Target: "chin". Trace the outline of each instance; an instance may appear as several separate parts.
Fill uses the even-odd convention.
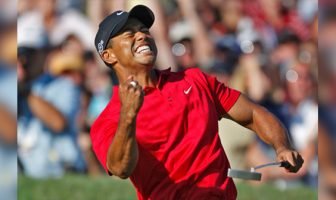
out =
[[[155,62],[150,62],[146,63],[140,63],[141,66],[148,68],[150,68],[150,69],[154,67]]]
[[[149,57],[139,60],[138,61],[139,64],[147,66],[151,66],[155,64],[156,58],[155,56],[151,57],[152,58]]]

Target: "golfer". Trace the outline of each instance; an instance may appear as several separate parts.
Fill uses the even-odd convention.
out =
[[[286,167],[288,172],[297,172],[303,164],[303,160],[297,151],[293,150],[287,137],[286,131],[276,118],[262,107],[252,102],[239,92],[230,88],[219,82],[213,77],[203,73],[199,69],[193,68],[180,72],[172,72],[168,69],[162,71],[154,69],[154,65],[157,55],[157,48],[154,40],[149,31],[154,21],[154,13],[149,9],[141,4],[132,8],[129,12],[123,11],[117,11],[106,17],[100,24],[95,40],[95,45],[100,56],[106,64],[114,70],[120,84],[113,87],[113,95],[109,103],[94,123],[91,129],[91,137],[94,151],[107,173],[125,179],[129,177],[136,188],[138,199],[170,199],[215,200],[219,199],[232,200],[236,199],[237,193],[233,180],[226,175],[230,165],[219,138],[218,131],[218,120],[224,117],[228,118],[256,132],[261,139],[273,146],[276,152],[278,161],[287,161],[290,165]]]

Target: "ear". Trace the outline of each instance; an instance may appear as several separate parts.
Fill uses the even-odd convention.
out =
[[[117,63],[117,59],[114,53],[113,54],[113,50],[109,48],[109,49],[104,50],[101,55],[102,59],[107,63],[112,65],[112,66]]]

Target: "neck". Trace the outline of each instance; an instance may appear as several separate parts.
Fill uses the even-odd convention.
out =
[[[149,68],[151,69],[137,70],[126,69],[120,70],[116,70],[116,72],[119,82],[122,83],[126,81],[129,76],[133,76],[133,79],[137,81],[143,88],[146,87],[156,87],[157,82],[157,78],[155,72],[153,68]]]

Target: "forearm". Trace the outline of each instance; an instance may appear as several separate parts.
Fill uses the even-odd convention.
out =
[[[277,118],[263,107],[252,102],[242,94],[238,99],[236,103],[230,110],[227,116],[241,125],[254,131],[262,140],[268,144],[272,145],[277,152],[277,153],[283,148],[291,149],[291,147],[287,133],[286,129],[282,125]]]
[[[28,100],[28,104],[33,114],[42,121],[45,125],[46,126],[55,132],[60,132],[64,130],[66,126],[66,120],[64,116],[52,105],[48,102],[43,99],[42,98],[35,95],[29,95]]]
[[[136,126],[136,117],[130,116],[121,112],[119,121],[118,128],[111,144],[108,150],[107,158],[107,162],[106,164],[108,169],[112,174],[117,176],[121,178],[127,178],[131,175],[133,171],[136,166],[138,159],[138,148],[136,140],[135,132]]]
[[[252,130],[257,133],[260,138],[265,142],[273,146],[276,152],[278,161],[284,161],[289,163],[289,165],[285,167],[288,171],[296,173],[301,168],[304,161],[299,153],[293,149],[290,143],[286,130],[275,116],[262,107],[254,103],[247,99],[244,95],[240,95],[240,96],[234,106],[227,113],[228,117],[240,124]]]
[[[247,125],[247,127],[256,132],[259,137],[265,142],[273,146],[277,153],[285,149],[290,149],[292,148],[289,140],[288,135],[286,130],[277,118],[267,110],[260,106],[255,106],[252,111],[252,122]]]

